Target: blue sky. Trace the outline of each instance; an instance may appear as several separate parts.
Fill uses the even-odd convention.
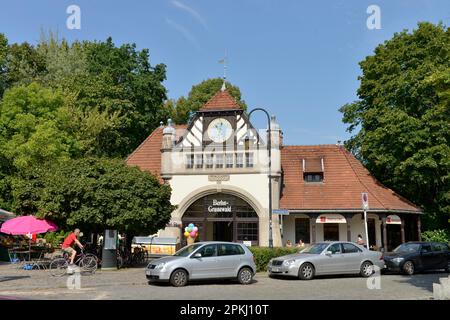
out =
[[[41,29],[58,31],[59,36],[71,40],[78,39],[103,40],[112,35],[114,43],[134,42],[140,48],[149,48],[151,64],[165,63],[167,67],[167,79],[165,83],[170,98],[187,95],[192,85],[211,77],[222,76],[223,70],[218,61],[228,52],[228,80],[239,86],[249,107],[264,107],[277,117],[284,132],[285,144],[326,144],[349,138],[338,110],[340,106],[356,99],[356,91],[359,84],[357,78],[360,73],[358,62],[372,53],[375,47],[398,31],[415,28],[418,21],[443,22],[449,26],[450,14],[450,1],[446,0],[351,0],[343,1],[333,0],[323,1],[277,0],[154,0],[150,1],[136,0],[119,1],[103,0],[48,0],[30,1],[1,1],[0,12],[0,32],[5,33],[11,43],[27,41],[34,44],[38,41]],[[67,7],[73,3],[81,8],[81,30],[66,29]],[[377,4],[381,10],[381,30],[369,30],[366,25],[368,5]],[[255,114],[256,126],[263,126],[263,116]]]

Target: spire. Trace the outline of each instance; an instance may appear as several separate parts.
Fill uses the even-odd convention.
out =
[[[223,64],[223,69],[224,67],[223,74],[223,83],[221,89],[222,93],[223,92],[226,90],[226,76],[227,66],[227,62],[228,56],[227,58],[227,53],[226,53],[224,58],[220,60],[219,59],[219,63]]]

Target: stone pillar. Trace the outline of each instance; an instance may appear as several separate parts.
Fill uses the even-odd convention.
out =
[[[345,214],[344,216],[346,220],[347,228],[347,241],[351,242],[351,224],[353,216],[352,214]]]
[[[312,244],[316,243],[316,220],[318,216],[319,215],[308,215],[310,216],[311,234],[310,239],[310,243]]]
[[[401,242],[403,243],[407,242],[405,240],[405,220],[404,216],[400,216],[401,222]]]
[[[386,217],[384,214],[382,217],[382,221],[383,237],[383,241],[382,245],[385,251],[387,251],[387,230]]]
[[[418,241],[422,241],[421,238],[421,219],[420,215],[417,215],[417,229]]]

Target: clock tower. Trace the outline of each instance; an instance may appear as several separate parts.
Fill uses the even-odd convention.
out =
[[[161,162],[161,177],[173,190],[171,200],[178,208],[172,213],[172,223],[183,225],[193,223],[197,226],[202,240],[248,241],[253,245],[267,245],[269,217],[268,177],[269,173],[268,158],[268,129],[256,130],[250,122],[246,112],[230,94],[226,88],[222,88],[193,116],[185,128],[170,123],[162,129]],[[272,167],[271,171],[274,209],[278,207],[281,184],[281,167],[280,163],[281,131],[274,117],[271,124],[272,160]],[[279,231],[278,222],[274,221],[272,230]],[[274,245],[280,245],[278,239]],[[221,211],[224,207],[229,211]]]

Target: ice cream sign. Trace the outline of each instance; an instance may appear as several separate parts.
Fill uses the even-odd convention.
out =
[[[231,213],[231,206],[228,201],[222,200],[213,199],[212,201],[212,205],[209,205],[208,208],[208,212],[213,213],[219,213],[224,212]]]

